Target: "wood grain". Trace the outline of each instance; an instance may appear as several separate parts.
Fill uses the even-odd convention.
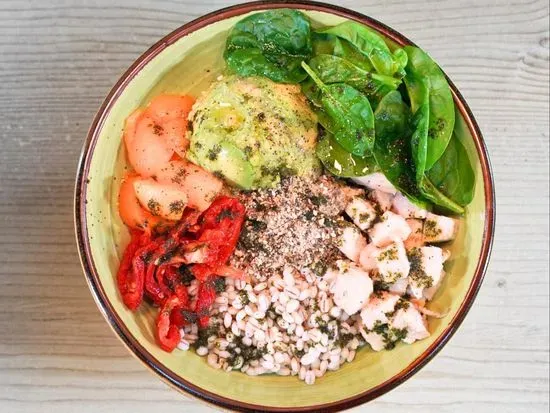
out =
[[[81,146],[91,119],[106,93],[131,62],[161,36],[194,18],[235,2],[222,0],[102,1],[89,2],[73,0],[47,1],[0,1],[0,332],[0,412],[191,412],[213,411],[210,407],[171,391],[131,357],[110,330],[95,306],[82,275],[75,246],[72,218],[73,179]],[[498,207],[496,239],[490,267],[479,297],[461,329],[435,360],[408,382],[369,405],[355,410],[369,412],[548,412],[549,403],[549,77],[549,8],[547,0],[509,1],[404,1],[345,0],[337,3],[377,18],[405,34],[435,57],[466,97],[484,132],[494,168]]]

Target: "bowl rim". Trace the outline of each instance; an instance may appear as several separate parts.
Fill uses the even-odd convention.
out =
[[[399,45],[415,45],[412,41],[388,26],[370,17],[349,9],[321,2],[284,0],[275,2],[264,0],[239,4],[209,13],[181,26],[164,37],[142,54],[115,83],[96,114],[87,134],[79,159],[75,184],[74,207],[75,232],[80,260],[86,280],[99,309],[115,333],[131,353],[169,385],[201,400],[223,408],[241,411],[263,411],[270,412],[341,411],[372,400],[400,385],[427,364],[443,347],[456,332],[470,309],[483,281],[488,265],[494,237],[496,204],[493,174],[486,146],[480,129],[467,103],[452,81],[446,76],[450,86],[455,104],[463,117],[472,136],[480,161],[484,185],[485,207],[485,220],[480,257],[470,286],[456,314],[447,327],[431,345],[401,372],[375,387],[345,399],[318,405],[295,407],[279,407],[258,405],[227,398],[201,388],[186,380],[166,367],[142,346],[134,337],[114,310],[102,286],[92,257],[86,222],[86,202],[87,182],[91,159],[102,128],[115,102],[134,77],[153,59],[166,48],[188,34],[216,22],[255,11],[282,8],[292,8],[329,13],[362,23],[380,32]]]

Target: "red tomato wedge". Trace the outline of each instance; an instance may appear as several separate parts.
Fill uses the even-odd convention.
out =
[[[184,161],[171,161],[157,172],[156,177],[159,182],[175,184],[181,187],[187,193],[189,205],[201,211],[207,209],[222,189],[223,185],[222,181],[209,172],[194,164]]]
[[[123,134],[123,138],[126,148],[131,147],[134,138],[136,133],[136,127],[138,121],[145,111],[144,109],[138,108],[126,119],[125,126]]]
[[[161,122],[177,118],[182,118],[187,121],[190,112],[195,101],[194,97],[187,95],[182,96],[180,95],[162,94],[152,99],[147,108],[151,115]]]
[[[129,228],[145,230],[149,233],[164,222],[158,217],[154,216],[149,212],[143,208],[141,206],[135,192],[134,185],[135,181],[140,179],[139,176],[131,174],[125,177],[120,188],[118,201],[119,205],[119,213],[122,220]]]
[[[184,159],[189,143],[187,136],[189,114],[195,101],[193,97],[188,95],[184,96],[166,94],[155,97],[150,103],[147,110],[150,115],[161,124],[165,132],[163,136],[166,142],[171,149]]]
[[[164,137],[166,133],[164,127],[153,118],[145,113],[137,120],[135,133],[134,137],[126,140],[128,159],[130,163],[137,173],[145,177],[150,177],[165,164],[170,160],[174,152]]]
[[[168,120],[162,123],[164,130],[163,136],[168,146],[177,154],[181,157],[185,157],[187,150],[189,146],[189,141],[187,137],[188,121],[182,118],[176,118],[174,119]]]
[[[136,196],[142,206],[155,216],[159,216],[169,220],[179,220],[182,216],[188,201],[187,193],[178,186],[173,184],[160,183],[150,178],[148,179],[136,179],[133,183]]]

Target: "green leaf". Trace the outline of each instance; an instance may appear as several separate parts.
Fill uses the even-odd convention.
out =
[[[316,149],[316,153],[319,158],[327,170],[338,177],[354,177],[367,175],[378,170],[375,160],[372,156],[360,157],[351,154],[338,144],[331,134],[327,133],[318,143]]]
[[[331,55],[343,58],[360,68],[368,72],[373,72],[375,70],[368,57],[359,51],[356,47],[346,40],[331,34],[314,32],[312,34],[312,39],[313,55],[315,56],[323,54]]]
[[[326,128],[333,133],[336,140],[344,149],[353,154],[359,156],[364,156],[372,150],[374,143],[374,116],[369,102],[365,95],[348,85],[339,83],[335,84],[327,85],[322,82],[313,70],[304,62],[301,64],[320,90],[322,107],[327,116],[329,123]]]
[[[429,170],[444,153],[453,132],[455,119],[454,103],[450,88],[442,71],[432,59],[424,52],[418,48],[407,45],[404,49],[408,56],[408,61],[406,69],[405,83],[410,96],[411,106],[414,114],[425,102],[425,92],[428,96],[429,118],[426,160],[425,169]],[[424,87],[428,88],[426,91],[420,90]]]
[[[423,176],[419,184],[419,188],[423,196],[435,204],[457,214],[464,214],[464,208],[460,205],[450,199],[437,189],[427,176]]]
[[[410,148],[409,139],[410,133],[409,129],[410,109],[403,101],[399,91],[392,91],[383,98],[374,113],[376,136],[373,153],[379,167],[389,181],[417,205],[427,209],[427,205],[416,185],[415,170]]]
[[[312,56],[311,33],[310,22],[304,14],[296,10],[288,9],[278,9],[254,14],[238,22],[231,31],[227,39],[224,56],[229,70],[242,76],[265,76],[277,82],[298,83],[307,77],[300,65],[303,60],[308,60]]]
[[[406,63],[406,59],[403,53],[399,51],[392,53],[382,37],[370,28],[353,21],[348,21],[338,25],[321,31],[318,33],[330,34],[346,40],[356,47],[362,53],[367,56],[370,62],[377,72],[381,74],[390,76],[397,75],[401,77],[404,73],[403,70]]]
[[[466,150],[457,135],[454,133],[445,151],[441,157],[428,172],[427,176],[437,189],[459,205],[464,206],[468,205],[473,199],[475,188],[475,174]]]
[[[379,102],[387,93],[397,89],[401,82],[401,80],[392,77],[366,71],[343,58],[336,56],[325,54],[319,54],[309,61],[309,65],[317,74],[322,81],[327,84],[338,83],[345,83],[364,93],[375,107]]]

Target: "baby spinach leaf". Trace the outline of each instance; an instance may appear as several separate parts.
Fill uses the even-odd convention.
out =
[[[337,143],[332,134],[327,131],[325,135],[321,138],[316,147],[316,153],[319,158],[327,170],[333,174],[340,177],[354,177],[367,175],[378,170],[376,162],[372,156],[359,157],[352,154],[345,150],[342,146]]]
[[[326,128],[333,133],[336,140],[344,149],[353,154],[359,156],[364,156],[371,151],[374,143],[374,116],[369,102],[365,95],[355,89],[347,84],[339,83],[327,85],[322,82],[313,70],[303,61],[302,66],[313,80],[321,92],[321,99],[322,107],[327,116],[330,123]]]
[[[469,204],[473,199],[475,188],[475,174],[466,150],[457,135],[453,134],[449,143],[445,151],[441,157],[428,172],[427,175],[430,180],[438,190],[460,205],[465,206]]]
[[[242,76],[265,76],[277,82],[298,83],[307,77],[300,65],[303,60],[307,60],[312,56],[311,33],[310,22],[304,14],[296,10],[286,9],[277,9],[251,15],[237,23],[229,34],[224,55],[229,70]]]
[[[402,81],[392,77],[366,71],[343,58],[336,56],[325,54],[319,54],[309,61],[309,65],[317,74],[322,81],[327,84],[338,83],[345,83],[364,93],[369,99],[374,106],[389,92],[396,89]]]
[[[312,39],[313,55],[315,56],[323,54],[331,55],[343,58],[360,68],[368,72],[374,72],[375,70],[368,57],[359,51],[356,47],[346,40],[331,34],[314,32],[312,34]]]
[[[428,177],[423,176],[419,184],[419,188],[423,196],[435,204],[457,214],[464,214],[464,208],[446,196],[446,195],[439,191],[437,187],[432,183]]]
[[[421,79],[427,88],[429,103],[429,121],[426,160],[426,171],[434,165],[444,152],[452,135],[455,120],[454,103],[450,88],[442,71],[432,59],[424,52],[418,48],[407,45],[404,49],[408,56],[408,61],[406,69],[405,83],[409,93],[413,114],[424,102],[424,95],[418,88],[418,84]]]
[[[404,74],[403,70],[407,62],[407,57],[405,53],[399,49],[392,53],[382,37],[370,28],[353,21],[348,21],[336,26],[322,30],[320,33],[331,34],[340,38],[348,41],[358,49],[362,53],[368,57],[372,65],[378,73],[390,76],[397,75],[401,78]]]
[[[408,88],[413,83],[412,94],[410,92],[411,103],[414,101],[418,106],[412,117],[411,127],[413,131],[410,142],[410,145],[413,162],[416,185],[422,196],[433,203],[453,212],[461,214],[464,212],[463,208],[443,194],[438,189],[426,176],[426,166],[428,149],[429,121],[430,117],[429,106],[429,90],[424,79],[414,79],[414,82],[408,82],[407,78],[409,74],[406,75],[405,82]]]
[[[411,157],[409,121],[411,116],[410,109],[403,101],[399,91],[392,91],[383,98],[374,113],[376,136],[373,153],[379,167],[389,181],[417,205],[425,208],[428,207],[416,185],[414,162]]]

